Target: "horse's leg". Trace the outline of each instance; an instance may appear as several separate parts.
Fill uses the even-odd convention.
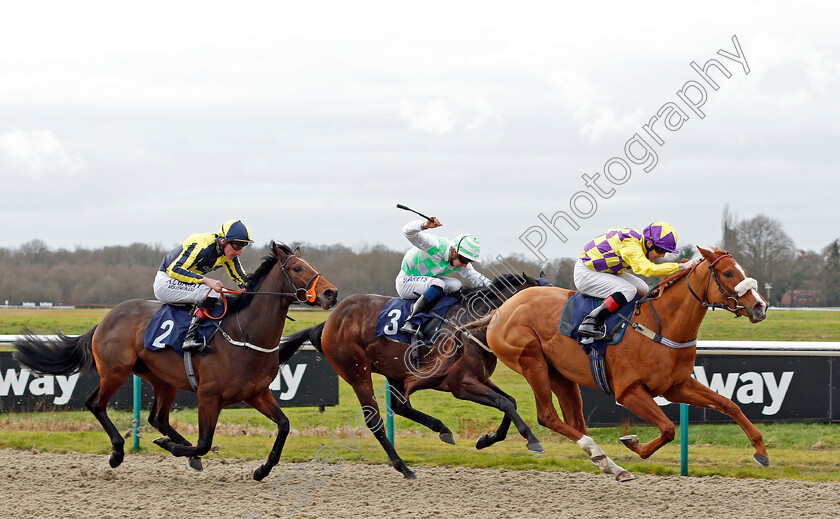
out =
[[[110,467],[115,468],[121,464],[124,458],[124,438],[110,419],[107,413],[107,405],[109,400],[128,378],[130,370],[115,368],[100,376],[100,383],[87,400],[85,406],[96,418],[109,436],[112,444],[112,452],[109,458]]]
[[[675,427],[673,423],[666,415],[645,388],[638,382],[626,389],[616,400],[630,411],[645,421],[657,427],[660,431],[660,435],[649,443],[641,444],[636,435],[622,436],[621,440],[628,448],[645,460],[657,450],[674,439],[675,435]]]
[[[154,443],[178,457],[185,457],[202,456],[208,453],[212,446],[212,442],[216,426],[221,409],[221,403],[218,395],[204,396],[200,395],[198,408],[199,438],[195,446],[179,444],[166,437],[155,439]]]
[[[162,434],[175,443],[180,445],[191,446],[192,444],[172,427],[169,420],[169,413],[173,402],[177,394],[178,389],[174,386],[165,383],[155,376],[150,373],[145,377],[153,386],[154,394],[154,398],[151,410],[149,416],[149,423]],[[194,456],[189,459],[189,466],[194,469],[199,471],[204,470],[199,456]]]
[[[384,425],[375,396],[371,376],[371,367],[366,358],[355,357],[357,363],[353,371],[347,370],[339,373],[352,387],[360,403],[367,427],[374,435],[384,449],[395,469],[402,473],[406,479],[416,479],[416,475],[399,456],[392,443],[388,440]]]
[[[562,412],[564,422],[583,434],[587,434],[587,429],[583,413],[583,405],[579,385],[565,377],[551,367],[551,373],[552,391],[556,396]]]
[[[615,464],[591,438],[563,422],[558,415],[552,400],[552,378],[549,372],[549,368],[538,339],[534,339],[525,347],[518,361],[523,375],[531,387],[535,397],[539,423],[544,426],[574,441],[590,456],[590,460],[604,472],[614,475],[618,481],[626,481],[636,479],[630,472]]]
[[[504,440],[507,436],[512,421],[508,414],[504,412],[502,420],[495,433],[482,435],[476,442],[476,449],[480,450],[496,443]],[[515,399],[503,391],[491,381],[489,379],[484,383],[498,394],[510,401],[515,411],[518,408]]]
[[[393,413],[425,426],[435,432],[439,433],[439,437],[443,442],[454,445],[455,443],[453,434],[449,428],[438,419],[415,409],[411,404],[409,397],[405,395],[405,387],[402,381],[393,380],[388,378],[392,398],[390,407]]]
[[[757,429],[743,413],[738,405],[733,402],[728,398],[718,394],[693,378],[689,378],[684,384],[670,388],[663,396],[673,403],[685,403],[695,406],[713,409],[729,415],[744,431],[755,450],[754,458],[756,462],[765,467],[769,467],[769,458],[761,434]]]
[[[266,463],[256,468],[253,472],[253,479],[260,481],[265,478],[279,461],[286,439],[290,431],[290,424],[288,419],[281,409],[273,393],[270,389],[266,388],[263,392],[248,400],[246,402],[271,420],[277,425],[278,433]]]
[[[518,414],[516,410],[515,400],[496,387],[492,387],[479,381],[474,376],[466,376],[452,389],[452,394],[457,398],[471,401],[500,410],[504,413],[504,418],[498,430],[493,436],[485,435],[479,438],[476,444],[476,449],[481,449],[505,438],[510,422],[514,423],[521,435],[527,439],[527,448],[531,451],[540,453],[545,452],[539,441],[533,434],[531,430]]]

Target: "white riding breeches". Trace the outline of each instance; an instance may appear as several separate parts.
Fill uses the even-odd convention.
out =
[[[640,278],[628,271],[618,275],[614,274],[594,271],[580,260],[575,263],[574,270],[574,282],[577,290],[587,295],[603,299],[616,292],[621,292],[629,302],[639,293],[645,294],[649,289],[647,283]]]
[[[199,283],[192,284],[182,282],[172,278],[164,271],[158,271],[153,284],[153,289],[156,299],[164,303],[175,304],[198,304],[202,302],[212,290],[210,287]],[[209,297],[217,298],[221,296],[214,291]]]
[[[430,286],[438,286],[442,291],[444,295],[451,294],[461,289],[463,285],[461,281],[453,278],[424,276],[410,276],[401,271],[396,278],[396,289],[398,294],[401,298],[413,300],[416,299],[426,291]]]

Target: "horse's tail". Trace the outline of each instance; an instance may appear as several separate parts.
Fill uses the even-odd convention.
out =
[[[286,362],[305,342],[309,341],[319,352],[323,353],[321,342],[321,334],[325,323],[320,324],[306,329],[284,338],[280,345],[280,364]]]
[[[30,333],[15,341],[13,345],[16,350],[15,357],[18,362],[35,372],[56,375],[69,375],[94,368],[95,363],[92,351],[92,338],[97,326],[95,326],[83,335],[72,337],[59,333],[56,339],[42,339]]]

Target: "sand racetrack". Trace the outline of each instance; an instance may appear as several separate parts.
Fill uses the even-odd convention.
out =
[[[259,462],[213,458],[206,460],[204,472],[191,471],[184,460],[154,455],[128,455],[122,466],[110,470],[104,455],[42,453],[1,449],[0,454],[0,518],[189,518],[194,519],[259,517],[332,518],[555,518],[640,518],[645,517],[716,518],[730,516],[741,518],[840,517],[840,483],[816,483],[779,480],[640,476],[634,481],[620,484],[606,474],[468,469],[464,468],[414,467],[419,479],[408,482],[389,466],[353,464],[330,465],[335,471],[322,477],[313,465],[282,463],[262,482],[255,482],[250,475]]]

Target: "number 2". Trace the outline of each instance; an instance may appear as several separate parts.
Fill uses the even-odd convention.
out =
[[[164,348],[167,346],[163,342],[170,334],[174,327],[174,320],[167,320],[162,323],[160,327],[164,332],[156,337],[152,343],[152,346],[159,348]]]

